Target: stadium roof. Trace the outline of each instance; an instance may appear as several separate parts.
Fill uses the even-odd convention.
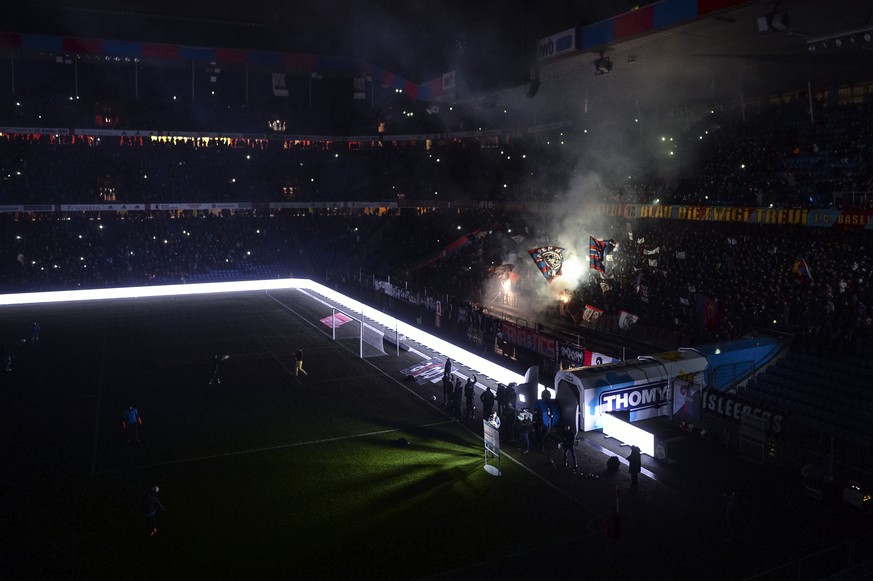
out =
[[[674,97],[711,99],[726,91],[732,99],[795,90],[809,82],[816,87],[866,80],[871,70],[868,52],[873,46],[862,34],[871,27],[871,0],[662,0],[658,2],[625,0],[574,1],[492,0],[444,0],[438,3],[421,0],[264,1],[188,0],[181,2],[130,0],[103,1],[49,0],[36,4],[27,0],[0,0],[5,32],[13,32],[216,47],[348,56],[362,59],[420,84],[460,68],[471,91],[484,92],[527,83],[536,60],[537,40],[565,30],[603,24],[629,13],[643,14],[653,6],[706,13],[669,28],[656,26],[549,63],[540,63],[541,81],[580,76],[587,81],[601,52],[612,63],[611,76],[622,76],[642,85],[673,86]]]
[[[642,84],[656,84],[681,90],[685,98],[709,98],[723,94],[751,97],[794,91],[811,84],[813,89],[873,80],[871,61],[873,42],[872,2],[852,0],[787,0],[783,1],[749,1],[711,13],[677,26],[661,29],[597,48],[548,66],[543,76],[559,77],[581,69],[587,74],[594,74],[594,65],[601,49],[612,65],[611,75],[628,75]]]

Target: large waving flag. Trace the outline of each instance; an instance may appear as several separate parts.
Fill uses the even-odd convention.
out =
[[[615,245],[614,241],[610,240],[599,240],[589,235],[589,268],[598,272],[605,273],[605,269],[603,263],[607,255],[611,252]]]
[[[529,250],[529,253],[537,266],[549,284],[557,277],[562,275],[563,255],[564,248],[555,246],[544,246]]]
[[[582,318],[586,322],[590,323],[594,323],[603,315],[604,311],[600,309],[589,304],[586,304],[584,309]]]
[[[620,309],[619,320],[619,327],[624,330],[628,329],[632,326],[639,320],[639,316]]]

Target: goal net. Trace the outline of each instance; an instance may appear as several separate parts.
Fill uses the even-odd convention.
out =
[[[384,333],[371,324],[361,320],[360,315],[355,316],[338,308],[333,307],[331,315],[320,320],[323,324],[327,326],[333,340],[345,345],[349,350],[358,353],[361,358],[382,356],[387,354],[384,349]]]

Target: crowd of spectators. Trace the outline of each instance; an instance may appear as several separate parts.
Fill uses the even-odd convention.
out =
[[[873,333],[870,308],[873,304],[873,290],[868,279],[873,273],[873,259],[870,252],[873,237],[869,231],[790,227],[766,227],[742,224],[667,224],[659,222],[636,224],[631,241],[617,226],[615,239],[621,241],[607,265],[608,276],[594,275],[573,294],[577,320],[589,303],[617,319],[621,309],[640,317],[639,323],[663,328],[692,330],[698,341],[734,339],[753,329],[767,329],[796,335],[802,341],[825,349],[852,346]]]
[[[126,215],[110,213],[103,216],[80,214],[61,215],[49,214],[22,215],[0,214],[0,229],[3,233],[3,260],[0,269],[0,288],[7,293],[187,282],[196,275],[220,271],[233,271],[237,278],[256,273],[256,267],[269,266],[287,276],[300,261],[298,246],[279,219],[265,219],[252,212],[240,212],[230,218],[211,213],[180,216],[168,213],[132,212]]]
[[[243,137],[167,139],[134,136],[80,135],[0,134],[0,205],[49,204],[251,202],[252,211],[0,214],[4,249],[0,280],[4,292],[187,281],[221,271],[240,276],[300,274],[324,279],[357,271],[441,294],[468,310],[489,300],[496,268],[513,261],[515,304],[532,304],[545,283],[526,255],[530,246],[564,243],[537,210],[507,210],[507,201],[562,203],[567,196],[592,202],[675,203],[702,205],[825,207],[842,203],[841,192],[861,193],[854,201],[868,204],[873,187],[871,102],[836,105],[787,103],[753,111],[717,111],[673,137],[678,160],[665,170],[664,160],[652,155],[647,139],[640,139],[627,157],[639,164],[633,180],[604,171],[599,180],[578,180],[588,153],[578,141],[570,148],[546,136],[425,141],[380,139],[356,141],[256,139]],[[603,227],[618,244],[607,263],[608,279],[592,273],[568,293],[563,312],[572,323],[582,324],[586,304],[603,310],[602,321],[615,320],[622,309],[639,317],[638,326],[689,331],[698,339],[735,337],[752,327],[775,329],[839,347],[870,333],[870,230],[642,220],[630,225],[619,219]],[[420,201],[403,210],[343,212],[267,208],[267,202],[358,201],[402,201]],[[469,234],[469,244],[454,252],[444,252],[452,241]],[[483,209],[448,209],[457,201],[475,202],[461,206]],[[799,276],[796,266],[802,259],[809,276]],[[443,210],[428,210],[429,201],[439,202]],[[585,257],[585,248],[570,249]]]
[[[852,204],[852,196],[842,197],[846,193],[867,194],[855,198],[854,204],[870,207],[873,185],[873,100],[829,106],[814,105],[812,115],[807,101],[775,104],[761,110],[732,110],[714,111],[675,139],[676,144],[667,157],[654,160],[657,167],[648,167],[637,181],[620,189],[628,200],[647,203],[657,199],[664,203],[743,206],[825,207]],[[664,165],[680,169],[663,176]]]
[[[507,262],[512,260],[514,304],[531,324],[557,314],[560,297],[557,293],[543,306],[543,290],[549,286],[526,252],[550,234],[547,229],[507,232],[508,217],[485,211],[394,212],[378,215],[284,210],[271,212],[171,213],[0,215],[5,240],[0,285],[4,292],[188,282],[231,271],[231,277],[309,276],[321,280],[344,278],[375,278],[441,298],[469,312],[494,302],[491,294]],[[606,276],[590,271],[578,286],[564,295],[569,301],[561,310],[567,322],[594,329],[604,329],[583,317],[587,304],[603,311],[600,321],[616,321],[622,310],[640,317],[637,325],[685,333],[699,341],[733,339],[754,328],[790,333],[821,347],[844,348],[871,336],[873,295],[868,279],[873,269],[869,230],[641,220],[631,224],[622,220],[605,224],[617,244],[606,262]],[[470,242],[456,251],[447,251],[459,238]],[[568,249],[585,257],[588,249]],[[535,303],[543,312],[529,312]]]
[[[401,198],[441,202],[461,200],[529,199],[538,196],[538,184],[549,183],[558,188],[569,179],[554,150],[532,148],[529,159],[524,159],[528,147],[519,143],[504,148],[484,147],[474,140],[458,143],[436,144],[381,142],[288,141],[259,139],[154,139],[147,137],[116,137],[21,134],[0,134],[0,204],[74,203],[239,202],[336,201],[396,201]]]
[[[545,135],[508,138],[392,141],[389,135],[354,141],[221,138],[160,139],[135,136],[0,134],[0,204],[132,202],[395,201],[399,199],[430,201],[538,201],[559,203],[567,196],[637,203],[792,207],[869,206],[873,201],[873,121],[870,102],[848,104],[819,111],[814,123],[797,104],[775,105],[741,119],[735,111],[718,112],[676,137],[667,158],[653,153],[650,135],[640,140],[625,156],[636,169],[632,177],[584,162],[597,151],[597,144]]]

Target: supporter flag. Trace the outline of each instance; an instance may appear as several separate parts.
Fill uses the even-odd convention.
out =
[[[660,249],[660,247],[656,247],[656,248],[649,250],[644,250],[643,253],[645,255],[655,255],[659,253]]]
[[[459,251],[473,244],[476,239],[479,238],[480,229],[477,229],[472,232],[464,235],[448,244],[441,250],[431,255],[414,268],[419,268],[423,266],[430,266],[442,260],[444,260],[454,253]]]
[[[640,300],[646,303],[649,303],[649,287],[644,285],[640,285],[639,290]]]
[[[686,259],[686,255],[685,251],[677,251],[676,254],[676,258],[682,260]]]
[[[445,255],[447,256],[472,244],[479,230],[478,228],[471,233],[462,236],[445,246],[444,251]]]
[[[658,260],[656,259],[649,259],[648,262],[648,264],[650,267],[657,268],[658,264]]]
[[[612,286],[610,282],[604,281],[603,280],[600,284],[601,289],[603,293],[607,293],[608,291],[612,290]]]
[[[600,309],[589,304],[586,304],[583,314],[583,319],[585,322],[592,323],[596,322],[603,314],[603,310]]]
[[[530,255],[541,272],[549,284],[557,277],[562,275],[563,255],[564,248],[555,246],[544,246],[529,250]]]
[[[620,310],[619,321],[619,328],[626,330],[633,326],[639,319],[639,316],[635,315],[623,310]]]
[[[813,282],[813,278],[810,270],[804,258],[801,258],[796,260],[793,266],[792,271],[795,275],[796,280],[801,284],[805,284]]]
[[[681,305],[688,306],[690,306],[690,302],[688,298],[686,297],[679,297],[679,301]]]
[[[725,312],[723,305],[719,301],[717,297],[706,300],[704,309],[705,321],[705,328],[708,330],[716,330],[720,325]]]
[[[643,244],[645,243],[645,238],[641,237],[637,239],[638,244],[642,245]]]
[[[589,268],[604,274],[605,270],[603,263],[607,255],[612,251],[615,246],[614,240],[599,240],[589,235]]]
[[[515,264],[506,263],[501,265],[492,266],[488,268],[488,273],[498,278],[501,283],[509,282],[511,284],[516,284],[521,278],[514,272]]]

